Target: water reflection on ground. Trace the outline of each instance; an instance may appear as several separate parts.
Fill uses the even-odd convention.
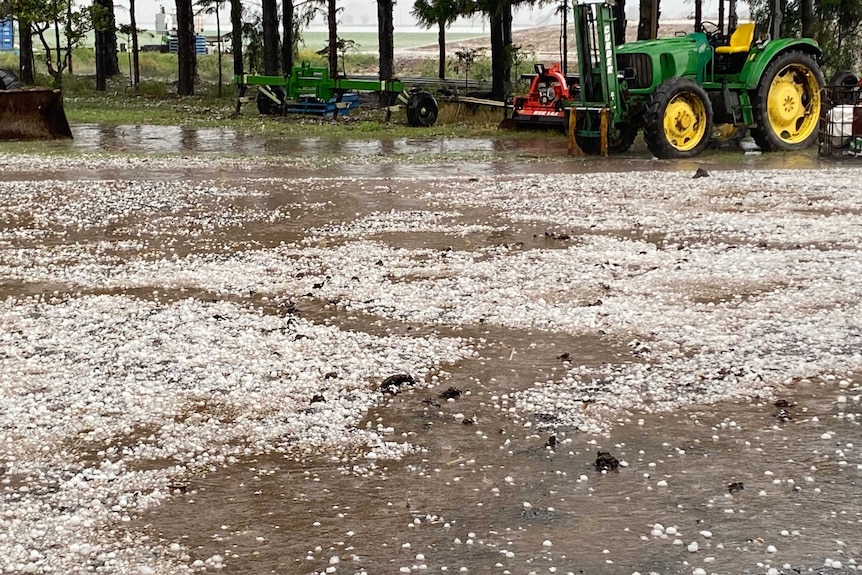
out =
[[[480,138],[428,137],[345,139],[318,137],[300,138],[242,132],[229,128],[198,128],[174,126],[78,124],[73,127],[75,139],[70,143],[56,144],[75,151],[141,154],[180,154],[263,157],[344,158],[335,169],[327,168],[333,175],[364,177],[428,176],[428,163],[439,165],[441,174],[473,176],[531,173],[568,173],[649,170],[694,170],[703,166],[712,169],[806,169],[822,165],[814,150],[790,153],[747,153],[737,147],[712,150],[694,159],[682,160],[656,160],[640,140],[631,151],[608,158],[568,156],[565,136],[549,133],[546,138],[507,137],[504,131],[499,138]],[[390,161],[399,161],[395,168]]]

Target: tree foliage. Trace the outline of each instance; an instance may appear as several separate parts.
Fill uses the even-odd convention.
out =
[[[415,0],[411,14],[416,18],[419,25],[429,29],[435,25],[438,30],[438,76],[441,80],[445,80],[446,60],[446,29],[454,23],[457,18],[467,12],[467,3],[463,0]]]
[[[823,51],[822,64],[827,77],[836,70],[845,69],[857,69],[862,66],[862,0],[815,0],[813,7],[814,12],[813,35]],[[801,35],[803,31],[804,0],[788,0],[782,22],[781,37],[793,37]],[[767,0],[750,0],[752,16],[759,25],[767,29],[771,14],[771,2]]]

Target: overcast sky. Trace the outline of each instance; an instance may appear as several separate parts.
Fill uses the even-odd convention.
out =
[[[376,2],[372,0],[338,0],[338,6],[344,8],[341,18],[343,26],[376,26]],[[555,15],[553,5],[540,8],[526,8],[515,10],[515,27],[526,27],[559,24],[559,16]],[[175,12],[175,2],[160,2],[156,0],[136,0],[136,14],[139,28],[154,29],[155,17],[162,6],[168,15]],[[690,0],[662,0],[662,17],[667,19],[684,18],[694,9]],[[412,0],[401,0],[395,4],[395,18],[396,34],[399,29],[411,27],[414,23],[410,13],[413,4]],[[117,18],[120,23],[127,23],[129,19],[127,2],[120,0],[116,2],[117,10]],[[229,22],[229,4],[225,1],[225,9],[219,14],[224,28]],[[207,30],[215,30],[215,16],[207,16],[203,24]],[[628,0],[628,11],[631,19],[636,13],[637,1]],[[704,2],[704,13],[710,13],[710,0]],[[470,24],[467,22],[457,22],[456,26]],[[253,0],[248,4],[255,5],[260,3]],[[476,23],[480,28],[482,23]]]

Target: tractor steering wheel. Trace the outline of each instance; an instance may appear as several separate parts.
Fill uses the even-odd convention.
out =
[[[709,21],[701,21],[698,31],[704,33],[707,37],[708,43],[714,46],[723,44],[724,39],[722,29],[716,23]]]

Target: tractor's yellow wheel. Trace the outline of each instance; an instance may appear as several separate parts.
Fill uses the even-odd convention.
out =
[[[809,55],[799,52],[790,52],[778,56],[767,68],[758,85],[755,115],[757,127],[752,130],[752,134],[758,145],[765,150],[790,150],[808,147],[816,141],[821,105],[820,92],[824,82],[819,66]]]
[[[684,158],[698,155],[707,145],[712,129],[712,109],[710,101],[704,89],[693,81],[685,78],[672,78],[659,86],[653,94],[644,114],[644,129],[645,139],[650,150],[657,158]]]
[[[664,117],[664,126],[665,136],[670,144],[675,148],[681,151],[688,151],[694,148],[704,138],[706,125],[706,114],[704,101],[690,93],[683,92],[674,96],[667,106]]]

